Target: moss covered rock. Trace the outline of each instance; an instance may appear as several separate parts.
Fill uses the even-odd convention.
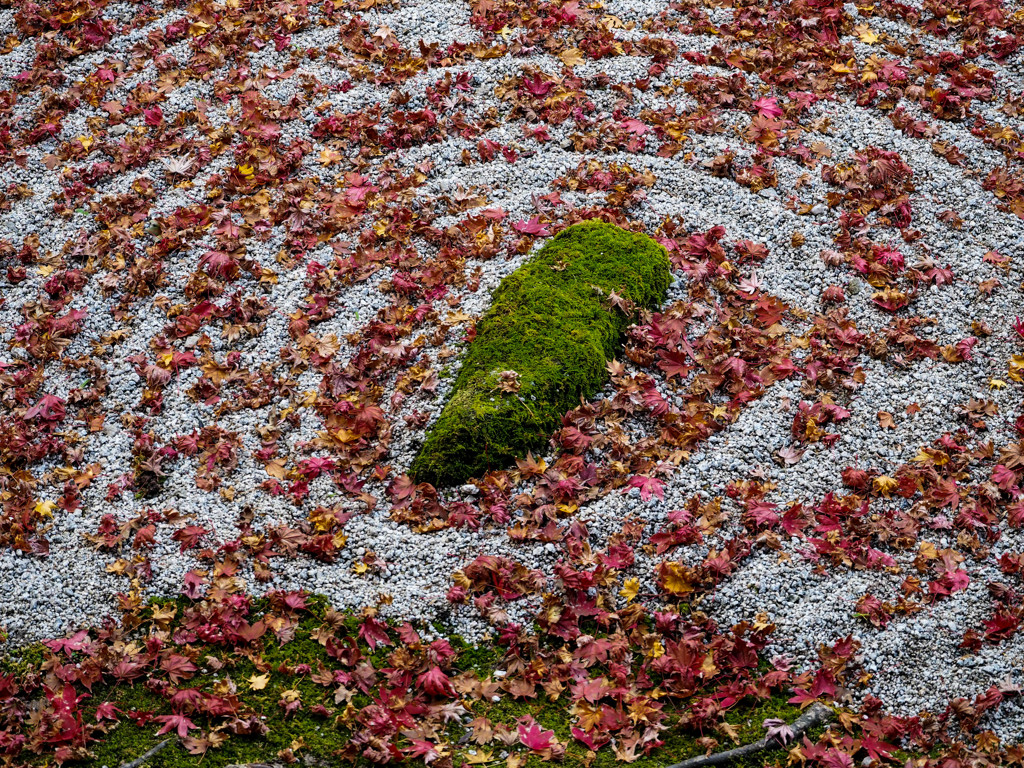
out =
[[[591,221],[570,226],[546,243],[532,260],[504,279],[494,294],[492,306],[477,324],[477,336],[470,345],[452,394],[411,467],[414,479],[440,486],[457,484],[491,469],[507,467],[514,459],[544,446],[565,412],[596,393],[608,379],[606,364],[619,351],[624,331],[635,318],[635,307],[651,307],[663,302],[671,277],[667,251],[652,239],[603,222]]]

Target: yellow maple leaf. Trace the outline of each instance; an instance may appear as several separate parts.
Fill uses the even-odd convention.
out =
[[[712,653],[708,653],[702,664],[701,671],[703,677],[708,678],[712,677],[721,670],[716,666]]]
[[[485,750],[473,750],[464,754],[464,764],[476,765],[490,762],[493,758],[493,753]]]
[[[875,491],[886,497],[890,496],[891,492],[897,488],[898,482],[892,477],[883,475],[875,478],[872,483]]]
[[[240,165],[238,168],[239,171],[245,178],[250,179],[254,176],[254,170],[253,166],[247,164],[245,165]]]
[[[353,431],[343,428],[339,428],[334,434],[338,441],[344,443],[354,442],[359,439],[359,435]]]
[[[177,612],[177,607],[170,605],[163,605],[157,604],[152,607],[150,616],[153,621],[159,624],[166,623],[173,619]]]
[[[580,49],[574,47],[562,51],[559,55],[560,60],[568,67],[573,67],[583,63],[585,59]]]
[[[472,319],[472,316],[460,311],[455,311],[448,314],[444,322],[452,324],[464,322]]]
[[[861,42],[868,44],[875,44],[879,39],[879,35],[875,32],[866,24],[855,26],[855,29]]]
[[[991,378],[989,384],[990,389],[995,389],[1000,390],[1006,387],[1006,382],[1002,380]]]
[[[253,674],[248,680],[250,690],[257,691],[265,689],[270,679],[270,673],[265,673],[267,674],[259,675]]]
[[[630,578],[625,580],[623,587],[620,591],[619,594],[627,600],[627,602],[632,602],[638,594],[640,585],[638,578]]]
[[[265,471],[271,476],[277,479],[284,479],[288,476],[288,472],[285,460],[279,458],[271,461],[265,465]]]
[[[43,500],[36,503],[34,507],[34,510],[37,516],[41,518],[53,518],[53,511],[56,507],[56,503],[51,500]]]
[[[1024,381],[1024,355],[1012,355],[1008,365],[1008,375],[1013,381],[1018,382]]]
[[[365,574],[368,570],[368,566],[363,562],[356,562],[353,566],[353,570],[358,574]]]
[[[342,155],[335,150],[328,148],[321,149],[319,156],[319,161],[324,167],[338,163],[342,159]]]
[[[694,592],[693,571],[681,562],[664,561],[659,568],[659,575],[663,589],[671,594],[679,596]]]

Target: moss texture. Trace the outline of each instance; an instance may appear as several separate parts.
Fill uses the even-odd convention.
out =
[[[211,693],[221,681],[232,680],[242,713],[261,713],[269,732],[264,736],[233,736],[201,757],[190,754],[178,739],[143,764],[145,768],[227,768],[233,765],[279,763],[278,751],[301,744],[299,765],[343,765],[336,755],[350,743],[351,730],[337,719],[346,711],[334,698],[334,687],[314,684],[308,672],[298,672],[299,666],[335,668],[337,661],[315,637],[324,622],[328,601],[322,596],[311,596],[293,637],[283,644],[271,633],[264,637],[258,655],[271,680],[263,690],[253,691],[246,681],[260,672],[251,659],[223,648],[198,644],[188,648],[197,659],[217,658],[223,666],[217,673],[204,669],[183,686]],[[168,737],[157,733],[160,723],[131,716],[130,712],[164,715],[176,711],[166,698],[154,692],[140,680],[132,684],[99,683],[82,705],[86,722],[94,722],[98,703],[111,702],[121,711],[119,722],[89,745],[91,758],[73,763],[84,768],[109,768],[129,762]],[[553,700],[546,696],[516,699],[505,694],[499,701],[462,699],[473,714],[513,728],[522,717],[531,716],[545,729],[553,730],[566,749],[561,768],[612,768],[623,765],[607,747],[595,756],[571,735],[573,699],[567,691]],[[724,719],[736,729],[735,742],[715,732],[722,751],[763,737],[762,720],[776,717],[792,723],[801,713],[800,707],[787,703],[789,694],[779,691],[763,701],[747,695],[726,712]],[[631,768],[658,768],[702,753],[701,733],[679,724],[677,715],[671,714],[660,737],[665,745],[649,755],[641,754]],[[505,649],[492,644],[471,645],[455,635],[447,637],[455,653],[451,674],[471,670],[484,679],[491,678],[495,669],[508,667]],[[21,650],[19,659],[0,659],[0,672],[15,675],[42,668],[43,646],[36,644]],[[454,766],[465,768],[469,751],[480,747],[459,740],[465,733],[461,724],[455,722],[444,740],[452,745]],[[393,666],[394,646],[380,646],[372,652],[363,641],[358,642],[365,659],[376,671]],[[785,762],[785,750],[767,751],[736,764],[740,768],[753,768]],[[278,704],[286,690],[299,692],[303,707],[287,716]],[[345,611],[343,634],[356,637],[361,618]],[[371,696],[357,690],[350,704],[359,711],[373,703]],[[175,605],[181,612],[189,604],[185,599],[153,599],[151,605]],[[542,768],[553,765],[523,752],[526,768]],[[51,766],[50,754],[28,759],[30,766]],[[262,616],[267,607],[266,600],[254,600],[253,617]],[[201,716],[191,716],[201,729],[208,728],[210,722]],[[316,704],[332,710],[330,716],[316,714]],[[501,747],[494,741],[483,749],[496,754]],[[685,710],[686,700],[667,705]],[[370,766],[368,761],[356,760],[355,766]],[[820,728],[812,732],[813,739],[822,732]],[[605,636],[594,627],[594,636]],[[762,662],[761,673],[769,670]]]
[[[671,279],[669,258],[664,248],[650,238],[597,220],[571,225],[545,244],[532,260],[504,279],[494,294],[492,306],[477,324],[477,335],[468,350],[450,398],[411,467],[414,479],[440,486],[454,485],[492,469],[507,467],[515,458],[544,446],[566,411],[595,394],[607,380],[606,363],[618,353],[626,327],[635,319],[635,310],[623,311],[621,303],[613,304],[612,293],[625,300],[626,307],[652,307],[663,301]]]
[[[292,639],[283,643],[268,634],[258,656],[271,673],[270,683],[261,691],[250,690],[246,680],[259,672],[250,659],[211,646],[195,646],[198,658],[215,657],[226,666],[218,673],[203,672],[191,679],[188,686],[208,691],[220,679],[228,677],[238,685],[236,694],[245,712],[261,713],[269,732],[263,736],[232,736],[221,746],[210,750],[200,758],[189,753],[179,739],[146,762],[144,768],[193,768],[198,765],[213,768],[274,762],[279,751],[301,742],[300,756],[318,765],[341,765],[335,755],[350,743],[350,729],[338,725],[333,717],[318,716],[312,709],[317,703],[336,710],[332,689],[314,683],[307,674],[282,674],[281,669],[307,663],[312,669],[335,663],[313,635],[321,627],[328,602],[323,596],[312,596]],[[130,717],[122,717],[117,725],[89,748],[94,757],[83,764],[86,768],[109,768],[128,762],[168,737],[156,735],[159,726],[151,721],[141,726]],[[174,711],[165,698],[150,691],[140,682],[133,685],[97,685],[86,707],[87,721],[94,719],[95,705],[108,700],[124,711],[139,710],[158,715]],[[278,704],[285,690],[297,691],[304,706],[295,713],[287,716]],[[391,648],[381,646],[373,653],[364,644],[362,648],[375,670],[386,666]],[[347,612],[344,631],[353,637],[358,630],[359,617]],[[358,692],[351,703],[359,709],[371,705],[371,698]],[[174,604],[181,610],[188,604],[184,599],[170,600],[155,599],[152,604]],[[260,616],[267,606],[265,600],[253,600],[253,615]],[[458,638],[453,638],[452,648],[476,650]],[[487,658],[492,668],[502,656],[495,649]],[[195,721],[207,725],[199,716]],[[45,757],[37,763],[45,765]]]

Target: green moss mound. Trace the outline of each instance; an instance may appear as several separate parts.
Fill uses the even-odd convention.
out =
[[[569,226],[543,246],[535,257],[500,283],[490,309],[480,320],[450,398],[413,463],[411,473],[416,480],[449,487],[492,469],[505,467],[531,450],[543,447],[566,411],[595,394],[607,380],[606,364],[620,348],[625,329],[635,318],[635,311],[622,311],[623,302],[613,302],[612,293],[625,300],[626,307],[652,307],[663,302],[671,277],[667,251],[652,239],[597,220]]]

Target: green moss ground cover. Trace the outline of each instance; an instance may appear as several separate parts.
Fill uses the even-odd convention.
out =
[[[663,301],[672,276],[666,250],[652,239],[600,221],[590,221],[570,226],[544,245],[533,259],[504,279],[495,292],[491,308],[481,317],[450,398],[410,469],[415,480],[441,486],[455,484],[493,469],[503,467],[530,451],[543,447],[564,413],[595,394],[607,379],[606,363],[615,356],[638,307],[652,307]]]
[[[334,627],[338,636],[356,637],[365,615],[331,612],[324,598],[311,597],[295,626],[283,642],[270,633],[252,653],[202,643],[189,646],[186,653],[199,669],[176,689],[224,699],[245,718],[255,714],[267,728],[264,734],[225,734],[224,740],[200,755],[186,749],[186,741],[178,738],[143,764],[152,768],[184,768],[201,764],[214,768],[237,764],[300,760],[300,764],[335,765],[340,757],[357,764],[370,765],[351,744],[354,720],[383,694],[384,686],[358,690],[346,701],[335,701],[336,686],[312,676],[319,670],[337,668],[337,660],[318,638],[326,624]],[[219,719],[192,710],[188,697],[169,698],[165,685],[143,678],[132,682],[96,684],[82,700],[78,711],[84,723],[97,722],[98,707],[113,704],[118,717],[95,731],[85,753],[66,764],[116,767],[134,759],[169,737],[158,734],[163,716],[184,712],[202,733]],[[474,732],[463,725],[468,718],[482,717],[513,729],[525,718],[533,718],[542,728],[551,730],[566,749],[560,764],[574,768],[604,767],[621,764],[610,749],[594,754],[572,737],[573,701],[567,689],[554,699],[543,693],[534,698],[516,698],[504,693],[496,703],[487,698],[464,697],[464,716],[452,722],[441,739],[449,745],[443,764],[458,766],[478,763],[481,753],[493,756],[489,763],[502,764],[500,744],[477,746],[468,739]],[[734,727],[733,740],[716,733],[722,749],[763,738],[762,720],[775,717],[790,721],[799,716],[799,708],[786,702],[788,694],[780,690],[765,700],[746,696],[728,711],[723,720]],[[680,725],[674,714],[662,735],[664,746],[648,756],[641,752],[632,764],[641,768],[657,768],[707,751],[700,732]],[[493,644],[472,645],[456,637],[447,639],[455,653],[447,672],[453,677],[464,672],[486,680],[509,663],[505,650]],[[365,672],[384,676],[409,660],[408,651],[393,644],[370,649],[364,641],[357,642]],[[35,645],[0,663],[0,674],[19,678],[54,666],[54,657],[43,645]],[[148,611],[175,612],[175,622],[189,609],[189,600],[153,600]],[[761,754],[750,766],[785,760],[782,749]],[[252,617],[269,616],[266,601],[258,600],[252,604]],[[535,755],[522,754],[526,768],[535,768],[545,761]],[[52,757],[44,752],[28,762],[33,765],[49,765]],[[281,702],[299,700],[301,706],[288,712]],[[256,690],[251,682],[266,674],[264,686]],[[686,701],[676,701],[671,709],[685,711]],[[512,752],[523,753],[517,742]]]

